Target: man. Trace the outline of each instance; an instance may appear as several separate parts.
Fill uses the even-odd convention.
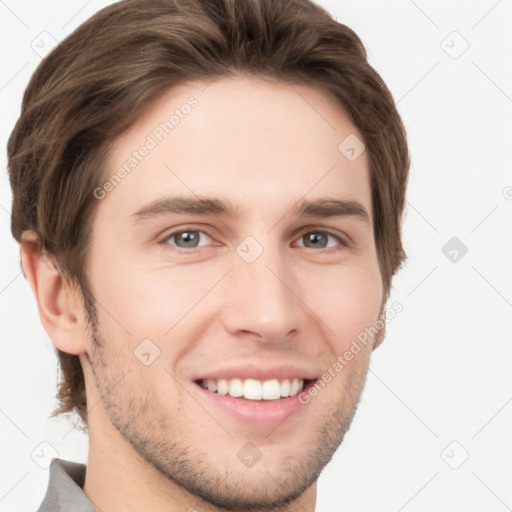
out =
[[[58,45],[36,71],[25,93],[21,115],[8,143],[9,171],[13,190],[12,233],[21,245],[21,261],[37,302],[42,322],[57,351],[63,374],[56,414],[77,411],[89,434],[88,466],[53,459],[47,494],[39,510],[221,511],[315,510],[317,479],[347,432],[363,389],[371,353],[384,338],[386,305],[392,277],[404,260],[400,229],[409,164],[405,131],[388,89],[367,62],[364,48],[355,34],[308,0],[215,0],[159,1],[124,0],[99,12]]]

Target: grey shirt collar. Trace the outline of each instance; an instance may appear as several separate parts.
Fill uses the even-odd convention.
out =
[[[99,512],[98,510],[87,497],[82,490],[85,481],[86,465],[61,459],[55,458],[51,461],[48,487],[45,497],[37,512]]]

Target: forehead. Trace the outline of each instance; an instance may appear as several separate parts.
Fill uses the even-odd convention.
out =
[[[230,201],[243,213],[258,209],[260,214],[279,215],[285,203],[325,196],[360,201],[370,213],[371,199],[367,157],[365,151],[356,159],[349,159],[340,148],[344,141],[362,138],[348,116],[327,93],[308,87],[245,77],[218,80],[212,83],[191,82],[172,89],[145,111],[134,125],[117,140],[110,155],[105,180],[112,183],[100,207],[126,217],[147,203],[166,195],[205,195]]]

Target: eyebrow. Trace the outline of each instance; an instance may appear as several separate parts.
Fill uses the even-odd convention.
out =
[[[186,196],[175,196],[159,198],[143,206],[129,217],[135,221],[142,220],[160,216],[176,214],[201,215],[218,215],[233,218],[241,215],[240,209],[231,202],[208,197]],[[324,218],[351,217],[364,222],[370,225],[370,216],[362,204],[353,200],[343,200],[327,198],[322,198],[315,200],[302,200],[296,203],[289,211],[297,217],[308,216]]]

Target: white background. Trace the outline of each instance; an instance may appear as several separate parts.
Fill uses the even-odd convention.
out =
[[[356,31],[368,49],[370,61],[392,90],[408,132],[412,163],[403,235],[409,262],[395,279],[390,304],[399,300],[404,310],[389,323],[385,343],[374,353],[366,387],[356,418],[340,449],[319,480],[318,511],[409,511],[458,511],[501,512],[512,508],[512,344],[509,321],[512,317],[512,68],[512,1],[342,1],[319,1],[340,21]],[[1,143],[0,214],[1,259],[0,280],[1,349],[0,366],[0,512],[23,512],[36,510],[46,491],[48,471],[37,466],[31,455],[36,450],[77,462],[87,462],[87,438],[75,430],[70,420],[47,419],[55,405],[57,366],[53,346],[41,326],[30,287],[20,272],[18,248],[10,234],[10,190],[6,169],[6,142],[19,113],[23,91],[40,58],[33,48],[44,31],[59,41],[109,1],[46,2],[2,0],[0,6],[1,67],[0,72]],[[469,249],[453,263],[441,250],[455,236]],[[46,47],[52,42],[44,35]]]

